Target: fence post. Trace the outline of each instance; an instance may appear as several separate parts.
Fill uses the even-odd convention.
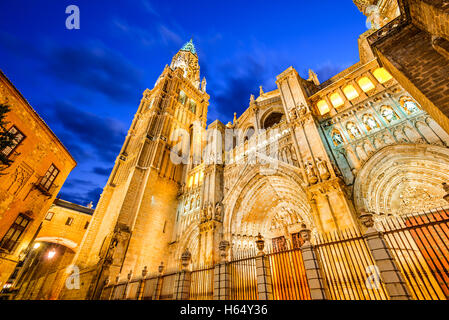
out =
[[[142,271],[142,279],[140,280],[139,287],[137,291],[137,295],[136,298],[137,300],[141,300],[143,297],[145,281],[145,278],[148,273],[147,265],[146,267],[145,265]]]
[[[190,296],[191,273],[188,269],[189,264],[191,259],[191,254],[187,248],[186,251],[182,254],[181,258],[182,264],[182,270],[176,274],[175,287],[175,295],[174,300],[188,300]]]
[[[384,239],[383,234],[374,228],[374,222],[373,215],[370,213],[362,212],[360,219],[361,223],[367,228],[363,236],[367,243],[379,272],[379,276],[385,285],[386,291],[392,300],[412,300],[411,296],[407,286],[397,265]]]
[[[300,231],[300,235],[304,241],[304,242],[300,249],[302,254],[305,269],[311,297],[311,300],[327,300],[326,292],[323,279],[322,277],[318,259],[314,247],[310,242],[311,236],[311,231],[303,224]]]
[[[122,298],[122,300],[125,300],[127,297],[127,292],[129,285],[129,283],[132,277],[132,270],[128,273],[127,278],[127,282],[126,282]]]
[[[160,265],[158,268],[159,273],[154,291],[153,295],[152,300],[159,300],[160,295],[162,287],[162,283],[163,279],[162,278],[162,274],[164,270],[164,265],[162,261]]]
[[[112,287],[110,298],[109,300],[114,299],[116,290],[117,290],[118,285],[120,277],[120,274],[118,274],[115,279],[115,284],[113,284],[113,289]]]
[[[227,258],[228,252],[230,245],[228,241],[224,240],[220,242],[219,247],[221,259],[222,261],[215,265],[214,270],[214,281],[213,300],[228,300],[230,297],[230,277],[228,269]]]
[[[256,244],[259,251],[258,255],[256,258],[256,262],[257,284],[259,300],[273,300],[273,296],[272,281],[270,269],[270,264],[269,260],[264,251],[265,243],[260,233],[258,235],[258,240],[256,240]]]

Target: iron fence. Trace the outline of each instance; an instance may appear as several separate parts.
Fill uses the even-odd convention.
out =
[[[447,209],[441,209],[418,214],[411,214],[395,217],[379,218],[377,222],[377,228],[384,233],[384,238],[390,249],[407,284],[414,299],[423,300],[445,300],[449,298],[449,217]]]
[[[214,280],[214,266],[208,266],[210,267],[203,266],[198,269],[191,272],[190,294],[189,296],[190,300],[213,300]]]
[[[355,228],[342,231],[318,235],[316,237],[316,247],[327,290],[332,300],[384,300],[388,298],[384,285],[379,282],[374,284],[369,281],[371,273],[374,269],[375,264],[370,252],[365,241],[359,231]]]

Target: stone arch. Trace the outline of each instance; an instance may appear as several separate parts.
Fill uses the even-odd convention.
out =
[[[283,114],[282,119],[285,119],[285,115],[283,107],[280,105],[276,106],[272,106],[268,108],[261,114],[260,119],[259,128],[266,129],[264,125],[266,121],[271,115],[275,113],[279,114]]]
[[[280,233],[284,236],[287,229],[290,233],[300,228],[301,222],[314,229],[315,225],[307,196],[299,172],[282,166],[272,174],[266,176],[260,166],[253,166],[244,173],[223,200],[225,211],[223,225],[225,237],[232,242],[236,236],[253,238],[260,232],[266,238],[270,239]],[[283,228],[277,228],[276,223],[283,224]]]
[[[72,251],[76,251],[77,246],[78,248],[78,243],[66,238],[56,237],[39,237],[35,239],[34,242],[45,242],[57,244],[64,246],[72,250]]]
[[[449,149],[434,145],[414,144],[398,144],[385,147],[372,156],[359,171],[354,184],[354,201],[357,211],[366,210],[371,212],[397,215],[429,210],[448,204],[443,200],[444,192],[441,183],[449,181]]]
[[[172,260],[169,264],[175,266],[179,264],[182,253],[187,249],[189,250],[192,256],[191,258],[191,262],[193,265],[197,263],[201,260],[199,256],[199,226],[195,223],[191,223],[183,233],[183,235],[179,243],[173,253]]]

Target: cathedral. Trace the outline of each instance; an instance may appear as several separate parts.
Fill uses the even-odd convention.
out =
[[[359,38],[360,61],[323,83],[311,69],[306,80],[291,66],[276,77],[276,90],[265,92],[261,86],[258,98],[251,94],[248,107],[241,115],[235,114],[232,122],[224,124],[217,120],[207,126],[209,101],[206,79],[201,79],[199,55],[192,40],[184,45],[163,70],[154,87],[145,91],[121,150],[74,262],[79,268],[84,287],[79,290],[62,292],[61,299],[82,299],[97,295],[98,288],[105,280],[120,279],[140,274],[141,270],[157,270],[160,264],[175,268],[180,266],[180,258],[186,251],[190,256],[192,266],[213,265],[220,261],[220,243],[228,242],[231,258],[242,251],[255,249],[257,239],[262,238],[270,245],[278,247],[293,243],[304,226],[311,230],[312,235],[357,228],[359,216],[366,211],[378,216],[397,216],[426,211],[447,205],[443,183],[449,180],[449,136],[440,126],[379,62],[368,46],[366,33]]]
[[[58,299],[281,299],[449,299],[448,249],[449,155],[449,135],[441,116],[415,87],[404,87],[404,79],[375,46],[379,44],[379,30],[398,27],[390,23],[403,19],[396,0],[367,1],[353,1],[368,18],[370,29],[359,37],[360,61],[322,83],[313,69],[304,78],[291,66],[276,77],[276,90],[266,92],[260,87],[258,96],[250,95],[247,109],[227,124],[207,118],[210,97],[207,91],[207,82],[200,72],[201,59],[192,40],[186,43],[163,69],[153,88],[145,90],[120,152],[71,264],[77,268],[79,289],[68,285],[72,276],[67,272],[65,285],[59,283]],[[373,270],[380,274],[383,284],[375,288],[363,278]],[[440,253],[428,251],[437,247]]]

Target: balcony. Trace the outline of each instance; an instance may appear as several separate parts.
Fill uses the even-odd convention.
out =
[[[18,247],[16,246],[20,243],[18,241],[14,241],[10,239],[5,239],[5,238],[0,241],[0,253],[6,253],[10,254]]]
[[[52,185],[47,189],[43,184],[42,181],[44,177],[45,176],[43,176],[38,179],[38,182],[34,183],[34,185],[33,187],[39,191],[44,195],[50,198],[52,197],[52,196],[58,188],[58,185],[54,184],[50,184]]]

